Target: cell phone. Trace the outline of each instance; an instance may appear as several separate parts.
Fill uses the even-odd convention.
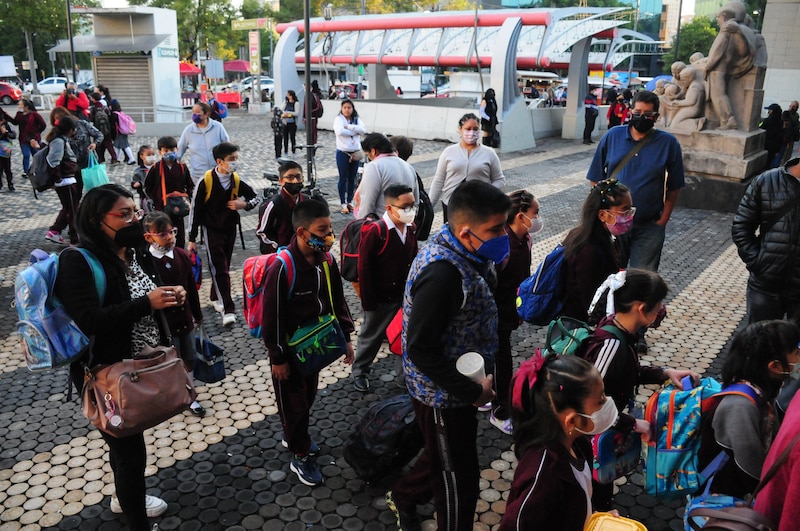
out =
[[[695,387],[694,382],[691,375],[688,375],[682,379],[681,382],[683,390],[686,391],[692,390]]]

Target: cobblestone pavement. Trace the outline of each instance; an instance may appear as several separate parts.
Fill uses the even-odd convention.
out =
[[[362,482],[343,458],[343,444],[369,403],[400,392],[394,382],[393,363],[384,347],[375,364],[373,392],[363,395],[352,388],[349,368],[338,362],[321,373],[319,397],[313,408],[312,437],[321,445],[319,460],[326,484],[315,489],[301,484],[289,470],[289,454],[280,445],[281,430],[265,350],[260,341],[250,337],[240,317],[233,329],[224,329],[208,303],[207,283],[201,293],[210,338],[225,349],[228,375],[224,382],[197,387],[207,417],[180,415],[145,433],[148,451],[147,491],[168,501],[168,512],[158,519],[161,529],[202,530],[231,529],[334,529],[379,531],[396,527],[384,500],[385,486]],[[17,180],[17,193],[0,192],[0,332],[0,530],[33,529],[124,529],[126,520],[108,509],[114,481],[102,439],[82,416],[77,399],[65,402],[66,369],[34,374],[25,368],[15,334],[16,311],[12,308],[14,277],[24,266],[33,247],[56,251],[58,247],[43,238],[58,209],[57,196],[50,190],[34,201],[29,185],[21,179],[21,156],[15,147],[12,163]],[[670,287],[669,316],[661,328],[648,334],[650,350],[642,359],[645,363],[694,368],[708,374],[719,374],[721,352],[744,317],[746,271],[730,241],[731,214],[677,208],[669,225],[661,270]],[[594,149],[572,140],[548,139],[529,151],[501,156],[509,190],[525,187],[539,198],[545,229],[534,238],[534,267],[577,221],[588,189],[584,177]],[[489,424],[487,413],[478,413],[481,490],[474,529],[494,529],[501,519],[515,466],[511,439]],[[261,171],[274,169],[271,132],[266,118],[233,113],[224,123],[240,147],[241,174],[258,188],[266,185]],[[643,475],[634,473],[621,483],[614,503],[621,513],[642,521],[651,530],[681,529],[681,503],[664,504],[642,493]],[[321,131],[317,181],[334,208],[337,203],[333,134]],[[429,185],[444,142],[418,141],[411,162]],[[544,329],[525,324],[512,336],[517,365],[542,343]],[[246,249],[237,244],[234,264],[257,252],[255,211],[243,215]],[[119,164],[109,170],[112,181],[127,185],[133,168]],[[351,287],[345,287],[351,310],[360,325],[360,305]],[[420,508],[426,530],[435,529],[431,504]],[[335,228],[339,234],[348,218],[332,207]],[[134,151],[143,141],[154,145],[156,138],[131,138]],[[232,271],[234,287],[241,285],[241,270]],[[638,400],[646,400],[653,388],[642,388]],[[241,291],[234,289],[238,306]]]

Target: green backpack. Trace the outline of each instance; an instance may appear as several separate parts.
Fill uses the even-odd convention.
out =
[[[584,358],[590,336],[594,333],[595,329],[583,321],[569,317],[563,316],[551,321],[548,327],[544,355],[577,355]],[[627,342],[623,332],[613,325],[603,325],[602,329],[612,333],[621,343],[621,349],[627,348]]]

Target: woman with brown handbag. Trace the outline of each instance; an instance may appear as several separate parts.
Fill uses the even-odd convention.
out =
[[[143,214],[128,191],[114,183],[91,189],[79,205],[75,223],[82,247],[92,253],[105,274],[105,292],[102,299],[96,289],[87,289],[96,285],[94,269],[80,253],[67,251],[60,255],[55,294],[82,331],[93,340],[91,353],[69,367],[77,390],[82,391],[85,365],[90,363],[92,369],[99,365],[109,365],[131,358],[144,348],[169,344],[165,331],[160,329],[152,314],[154,310],[183,305],[186,297],[185,289],[180,286],[157,287],[138,261],[135,249],[145,243],[140,218]],[[101,432],[109,448],[109,459],[115,477],[116,493],[111,502],[111,512],[125,513],[131,530],[140,531],[151,530],[148,517],[156,517],[166,512],[167,504],[161,499],[145,495],[145,480],[146,452],[143,432],[120,438]]]

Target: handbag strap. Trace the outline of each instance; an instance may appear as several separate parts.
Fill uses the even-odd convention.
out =
[[[713,518],[717,520],[722,520],[744,524],[749,526],[753,529],[769,531],[769,527],[767,527],[763,521],[759,521],[764,517],[752,510],[744,514],[739,514],[719,509],[703,508],[696,508],[689,511],[688,520],[692,529],[697,530],[701,529],[695,521],[693,517],[700,517]]]
[[[323,264],[323,268],[326,278],[327,289],[329,296],[331,307],[331,313],[336,321],[338,321],[335,309],[331,283],[330,277],[330,273],[327,256]]]
[[[612,173],[607,179],[614,179],[621,171],[646,144],[649,143],[653,136],[653,133],[651,129],[642,140],[636,143],[636,144],[626,155],[615,168]]]

